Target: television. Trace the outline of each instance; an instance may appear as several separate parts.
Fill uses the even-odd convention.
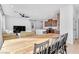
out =
[[[16,33],[20,33],[21,31],[25,31],[26,30],[25,26],[13,26],[13,32]]]

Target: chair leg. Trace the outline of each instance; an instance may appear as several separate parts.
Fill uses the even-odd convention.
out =
[[[67,47],[68,46],[64,45],[64,50],[67,55]]]

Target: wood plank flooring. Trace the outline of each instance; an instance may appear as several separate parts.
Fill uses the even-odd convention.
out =
[[[68,54],[79,54],[79,39],[75,40],[75,41],[73,45],[68,44],[67,50],[68,52]]]

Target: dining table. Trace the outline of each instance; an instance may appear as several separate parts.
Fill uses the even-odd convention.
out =
[[[47,40],[49,40],[49,44],[51,44],[52,40],[54,42],[57,38],[59,35],[57,34],[55,34],[52,36],[49,35],[49,37],[45,36],[47,35],[41,36],[37,35],[39,36],[34,36],[22,38],[18,38],[9,40],[5,40],[3,44],[1,49],[0,50],[1,55],[2,53],[5,54],[33,54],[34,46],[35,43],[38,44]]]

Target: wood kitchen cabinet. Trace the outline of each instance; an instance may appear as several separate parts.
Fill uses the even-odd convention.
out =
[[[45,21],[45,27],[47,27],[52,26],[50,27],[54,26],[57,26],[57,20],[49,19],[47,20],[49,21]]]

